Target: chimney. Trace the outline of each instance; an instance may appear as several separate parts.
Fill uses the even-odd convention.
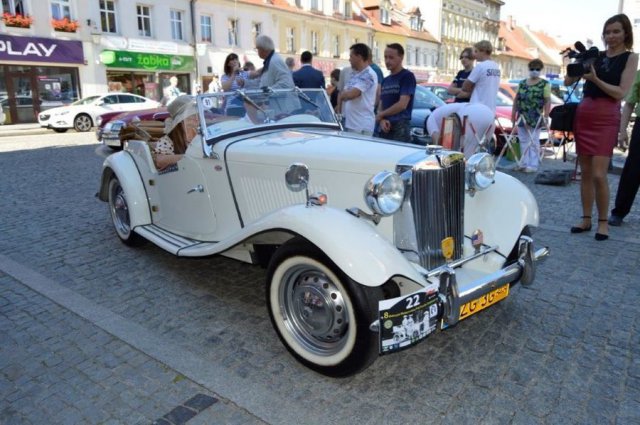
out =
[[[511,31],[515,29],[516,23],[516,21],[511,14],[510,16],[509,14],[507,23],[508,25],[508,29],[511,30]]]

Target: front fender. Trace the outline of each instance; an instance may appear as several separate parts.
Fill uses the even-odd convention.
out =
[[[427,281],[393,244],[380,234],[372,223],[355,217],[343,210],[324,206],[293,205],[274,212],[248,225],[230,238],[220,242],[209,248],[202,249],[201,247],[187,248],[180,252],[180,256],[198,256],[215,254],[225,251],[257,234],[282,230],[299,235],[308,240],[319,248],[344,272],[353,280],[366,286],[380,286],[397,274],[426,286]]]
[[[345,211],[325,206],[321,207],[298,205],[281,210],[274,216],[269,216],[250,226],[271,226],[289,229],[308,240],[319,248],[344,272],[353,280],[366,286],[380,286],[395,275],[402,275],[417,282],[428,284],[424,278],[399,251],[396,247],[377,231],[376,227],[370,222],[353,216]]]
[[[114,175],[117,177],[125,193],[129,210],[131,228],[142,225],[146,225],[151,223],[151,217],[148,199],[140,174],[136,165],[130,154],[125,151],[121,151],[108,156],[103,163],[103,169],[100,186],[99,198],[107,203],[109,182]]]
[[[478,192],[472,197],[467,196],[465,200],[465,234],[469,235],[476,229],[482,230],[484,237],[484,242],[488,245],[498,245],[502,254],[508,255],[517,242],[521,232],[525,226],[537,227],[539,223],[539,213],[537,203],[533,195],[525,185],[515,178],[504,173],[496,172],[494,185],[483,191]]]

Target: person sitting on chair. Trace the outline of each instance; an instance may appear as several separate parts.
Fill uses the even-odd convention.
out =
[[[163,170],[172,165],[177,163],[183,156],[189,144],[197,134],[197,130],[199,123],[194,97],[189,95],[180,95],[171,103],[167,107],[170,116],[165,122],[165,135],[157,142],[153,152],[154,162],[158,170]]]

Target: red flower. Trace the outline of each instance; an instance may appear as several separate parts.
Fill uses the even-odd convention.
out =
[[[62,19],[52,19],[51,22],[52,26],[56,31],[71,32],[75,32],[79,27],[78,20],[71,20],[66,17]]]
[[[14,27],[29,28],[33,22],[33,18],[31,16],[18,14],[12,15],[8,13],[3,13],[2,18],[6,26],[10,27]]]

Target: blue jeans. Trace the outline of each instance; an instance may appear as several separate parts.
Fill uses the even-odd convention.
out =
[[[380,129],[379,136],[381,138],[403,142],[411,143],[410,124],[410,120],[400,120],[402,121],[391,122],[391,129],[387,132],[385,132]]]

